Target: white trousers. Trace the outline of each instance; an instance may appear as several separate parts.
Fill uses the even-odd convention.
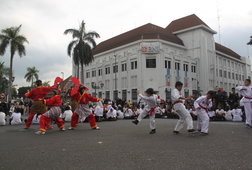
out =
[[[251,127],[252,125],[252,119],[251,121],[252,115],[252,103],[251,102],[247,102],[245,103],[244,101],[243,105],[244,103],[244,107],[246,116],[246,124],[250,125]]]
[[[204,133],[208,133],[209,123],[209,118],[208,113],[203,109],[199,109],[201,110],[197,110],[197,129]]]
[[[150,129],[152,130],[156,128],[155,123],[155,113],[151,114],[153,115],[149,115],[150,123]],[[137,119],[139,122],[149,113],[147,112],[151,109],[144,108],[143,112],[140,113]]]
[[[176,125],[174,130],[176,131],[180,131],[184,126],[185,122],[187,126],[187,130],[192,129],[193,129],[193,123],[192,118],[189,112],[185,107],[183,103],[178,103],[173,106],[173,107],[176,113],[178,114],[179,118],[179,119]]]

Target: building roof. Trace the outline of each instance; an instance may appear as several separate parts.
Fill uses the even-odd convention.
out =
[[[224,46],[217,43],[215,43],[215,47],[216,51],[218,51],[230,56],[231,56],[237,59],[241,59],[241,56],[235,52],[228,48]]]
[[[112,38],[102,42],[96,46],[93,52],[94,55],[102,52],[107,51],[111,49],[125,45],[138,40],[145,39],[161,39],[170,42],[180,45],[184,45],[182,40],[180,39],[175,35],[171,33],[167,33],[165,29],[161,27],[149,23],[144,25],[124,33]]]
[[[201,25],[203,25],[209,28],[210,28],[207,24],[202,21],[199,17],[194,14],[190,15],[182,18],[180,18],[171,22],[165,29],[168,31],[166,32],[170,32],[170,33],[182,30],[193,27]]]

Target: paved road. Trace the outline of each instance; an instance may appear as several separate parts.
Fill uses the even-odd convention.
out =
[[[172,135],[172,130],[177,120],[157,119],[157,134],[149,135],[148,119],[142,122],[137,126],[132,124],[129,120],[122,120],[114,122],[103,122],[99,124],[101,131],[90,130],[87,123],[80,125],[77,130],[72,131],[60,132],[56,127],[45,135],[40,136],[33,133],[39,127],[35,125],[28,130],[23,130],[21,126],[10,126],[0,127],[0,169],[7,170],[20,170],[53,169],[69,170],[67,169],[110,170],[194,170],[206,170],[210,169],[219,170],[247,170],[252,169],[252,129],[245,128],[242,123],[219,122],[210,122],[210,135],[206,136],[193,136],[189,135],[185,132],[179,135]]]

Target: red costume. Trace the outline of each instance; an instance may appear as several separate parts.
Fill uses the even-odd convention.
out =
[[[74,92],[74,89],[71,93],[71,98],[75,99],[78,101],[78,105],[72,116],[71,122],[71,126],[70,129],[76,127],[78,124],[79,117],[82,118],[88,118],[88,120],[90,124],[91,128],[96,129],[98,128],[96,124],[95,117],[94,115],[89,108],[88,102],[98,102],[101,100],[98,98],[96,98],[85,92],[82,94],[75,90]]]
[[[26,122],[26,127],[24,128],[29,128],[32,122],[33,118],[35,114],[42,114],[46,112],[46,106],[43,102],[44,99],[47,94],[51,91],[52,87],[40,87],[40,86],[38,87],[33,89],[25,94],[26,97],[32,99],[33,101],[33,103],[30,110],[27,121]]]
[[[47,106],[50,106],[50,110],[43,114],[40,118],[40,131],[45,132],[46,132],[46,128],[49,123],[53,120],[55,120],[57,125],[60,129],[62,129],[64,128],[64,124],[62,119],[59,117],[61,113],[61,109],[60,107],[62,103],[62,100],[60,96],[58,95],[56,95],[52,97],[51,98],[44,101]]]

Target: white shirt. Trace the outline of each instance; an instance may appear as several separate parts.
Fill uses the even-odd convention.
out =
[[[163,115],[161,114],[163,114],[161,108],[159,106],[155,108],[155,114]]]
[[[243,114],[241,109],[232,109],[234,110],[233,115],[233,121],[242,121],[242,114]]]
[[[222,114],[225,113],[223,114],[227,113],[222,109],[219,110],[218,108],[216,111],[216,113]]]
[[[196,101],[195,99],[194,105],[194,108],[200,111],[204,111],[203,110],[205,111],[205,109],[210,109],[212,106],[212,101],[211,99],[207,99],[207,96],[203,96],[199,97]],[[204,108],[201,108],[202,107]]]
[[[119,119],[123,119],[124,117],[124,115],[122,111],[121,110],[117,110],[117,118]]]
[[[95,108],[94,113],[97,117],[98,116],[102,117],[103,115],[103,109],[104,111],[103,107],[102,107],[99,105],[98,104]]]
[[[178,98],[182,97],[181,93],[178,89],[174,88],[176,89],[173,89],[171,93],[171,97],[172,103],[177,102],[175,101],[179,101],[183,102],[184,101]]]
[[[116,118],[117,117],[117,113],[115,109],[112,107],[111,106],[110,110],[108,110],[107,114],[106,112],[107,118]]]
[[[11,124],[11,125],[15,125],[22,124],[21,117],[21,113],[19,113],[13,112],[10,118],[12,119]]]
[[[143,111],[143,110],[144,109],[140,108],[136,110],[136,115],[140,115]]]
[[[72,115],[73,114],[71,110],[65,110],[63,114],[62,113],[62,117],[65,121],[69,122],[67,121],[71,121]]]
[[[225,115],[225,119],[230,121],[231,119],[232,121],[233,110],[235,109],[231,110],[228,110]]]
[[[6,116],[4,112],[0,112],[0,125],[5,125],[6,123],[5,118]]]
[[[209,117],[213,117],[216,116],[215,111],[211,110],[213,111],[209,111],[208,114]]]
[[[238,90],[239,92],[243,97],[241,100],[241,104],[242,103],[252,102],[252,90],[252,86],[237,86],[236,88],[237,92]],[[247,99],[246,97],[251,98],[251,99]],[[242,90],[242,89],[246,89],[247,90]]]
[[[124,116],[127,117],[129,117],[133,115],[133,111],[131,109],[127,108],[126,108],[124,112]]]
[[[141,94],[139,94],[139,96],[142,100],[143,98],[143,100],[146,104],[147,105],[144,107],[150,108],[148,109],[153,108],[156,106],[157,102],[157,95],[152,95],[148,97],[149,96],[144,96]]]

